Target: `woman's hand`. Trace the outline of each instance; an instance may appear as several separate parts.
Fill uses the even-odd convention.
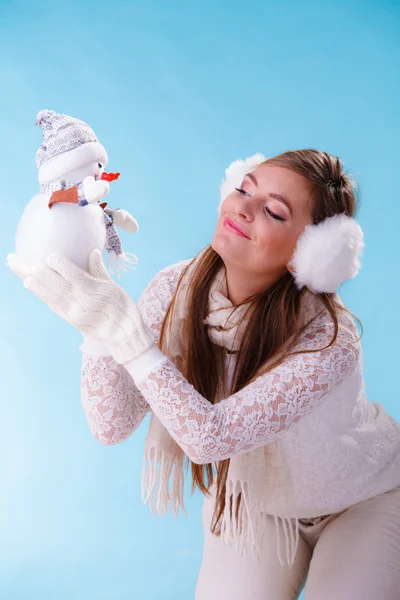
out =
[[[47,304],[50,309],[77,329],[88,339],[96,339],[105,342],[116,362],[123,364],[145,352],[155,341],[154,335],[144,322],[137,306],[127,293],[113,281],[103,264],[101,252],[97,249],[92,251],[89,260],[89,272],[84,271],[63,256],[52,254],[47,260],[47,266],[37,265],[30,267],[21,264],[15,255],[8,255],[8,266],[23,280],[24,286]]]

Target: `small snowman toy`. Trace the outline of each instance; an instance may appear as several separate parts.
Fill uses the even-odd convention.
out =
[[[89,255],[94,249],[107,250],[109,271],[119,277],[120,273],[138,262],[136,255],[124,253],[115,226],[134,234],[138,229],[138,222],[125,210],[108,208],[103,199],[110,191],[110,182],[118,178],[119,174],[105,173],[108,158],[105,148],[101,145],[90,127],[84,122],[73,117],[50,110],[43,110],[38,114],[36,124],[43,128],[43,142],[36,154],[40,192],[33,197],[25,208],[18,225],[15,241],[15,255],[24,265],[45,264],[48,256],[53,253],[63,255],[84,270],[88,270]]]

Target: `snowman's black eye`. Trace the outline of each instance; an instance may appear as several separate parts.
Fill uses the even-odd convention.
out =
[[[102,164],[100,163],[98,163],[98,167],[101,168],[102,168]]]

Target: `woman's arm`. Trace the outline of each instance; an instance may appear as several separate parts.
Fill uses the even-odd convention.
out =
[[[149,406],[129,375],[122,365],[117,364],[111,356],[104,356],[98,357],[88,354],[83,349],[83,354],[81,374],[81,402],[91,432],[98,441],[107,445],[116,444],[125,440],[136,430],[149,410]]]
[[[214,405],[198,393],[184,378],[171,361],[156,350],[149,349],[147,364],[139,357],[125,365],[135,380],[136,384],[153,411],[170,434],[193,462],[199,464],[216,462],[267,444],[278,438],[293,424],[316,408],[332,388],[354,373],[359,363],[361,349],[357,337],[355,324],[351,329],[339,325],[338,337],[331,347],[311,354],[303,353],[290,357],[277,367],[261,376],[238,392]],[[296,350],[308,350],[325,347],[333,338],[333,323],[320,316],[301,337]],[[152,353],[153,367],[148,369]]]
[[[91,432],[98,441],[106,445],[119,443],[128,438],[138,427],[149,411],[149,405],[135,384],[130,374],[109,355],[101,355],[102,344],[90,341],[83,343],[81,347],[83,354],[81,374],[81,402]],[[154,277],[145,289],[138,303],[144,322],[153,330],[158,344],[162,322],[171,300],[181,273],[189,260],[185,260],[165,268]]]

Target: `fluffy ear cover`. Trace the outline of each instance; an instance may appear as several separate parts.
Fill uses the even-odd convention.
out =
[[[296,247],[289,265],[293,267],[295,271],[294,276],[298,290],[305,286],[315,293],[327,292],[334,293],[344,281],[352,279],[358,274],[360,267],[360,262],[359,258],[365,245],[363,239],[363,233],[361,227],[354,219],[343,214],[339,214],[328,218],[316,225],[307,225],[298,239]]]
[[[222,201],[237,187],[239,187],[245,174],[255,169],[255,168],[267,158],[262,154],[258,153],[244,160],[240,159],[233,161],[225,171],[225,176],[220,186],[220,203],[217,209],[218,213],[220,212]]]

